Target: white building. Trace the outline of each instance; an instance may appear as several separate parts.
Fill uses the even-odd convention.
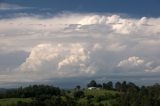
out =
[[[88,87],[88,90],[98,89],[99,91],[99,88],[95,87]]]

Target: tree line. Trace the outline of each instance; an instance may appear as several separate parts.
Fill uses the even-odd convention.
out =
[[[122,83],[118,81],[119,82],[114,83],[116,84],[114,86],[112,81],[108,81],[110,82],[100,84],[95,81],[96,80],[91,80],[87,85],[87,87],[94,87],[101,88],[109,90],[115,90],[121,92],[125,92],[127,90],[139,90],[140,89],[137,85],[132,82],[126,83],[128,82],[124,81]]]
[[[0,99],[7,98],[32,98],[32,102],[24,102],[20,101],[15,104],[14,103],[7,106],[160,106],[160,86],[159,84],[155,84],[151,86],[138,86],[132,82],[128,82],[128,84],[126,81],[113,83],[112,81],[109,81],[105,83],[100,84],[95,81],[96,80],[92,80],[85,86],[87,87],[85,88],[81,88],[78,84],[75,88],[67,90],[65,89],[61,89],[57,87],[46,85],[31,85],[27,87],[19,87],[21,88],[7,90],[6,92],[1,92],[0,95]],[[115,94],[110,93],[106,93],[102,95],[98,95],[90,94],[88,95],[85,93],[90,91],[86,88],[88,88],[91,87],[99,88],[97,90],[98,92],[105,91],[113,91],[114,93]]]

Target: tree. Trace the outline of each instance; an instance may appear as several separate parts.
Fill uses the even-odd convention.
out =
[[[109,89],[113,89],[113,85],[112,81],[109,81],[107,84]]]
[[[122,84],[122,88],[121,88],[123,92],[126,92],[127,88],[127,86],[126,81],[123,81]]]
[[[97,87],[97,84],[95,80],[91,80],[90,83],[87,84],[87,87]]]
[[[134,84],[135,83],[129,82],[127,85],[127,91],[132,92],[138,91],[139,89],[139,87]]]
[[[97,84],[97,86],[95,87],[102,88],[102,85],[101,84]]]
[[[81,86],[80,88],[80,85],[77,85],[76,88],[78,90],[80,90]]]
[[[103,88],[105,89],[109,89],[109,90],[113,89],[113,84],[110,80],[108,83],[103,83]]]
[[[121,91],[121,83],[120,82],[116,82],[115,87],[116,90]]]
[[[107,84],[105,83],[103,83],[103,89],[107,89]]]
[[[84,92],[82,91],[75,91],[74,93],[74,97],[77,98],[83,97],[84,96]]]

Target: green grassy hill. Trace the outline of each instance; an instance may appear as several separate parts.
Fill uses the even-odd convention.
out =
[[[6,99],[0,99],[0,104],[1,106],[5,106],[13,104],[17,104],[18,101],[19,103],[19,101],[28,103],[34,101],[30,98],[8,98]]]
[[[95,89],[91,90],[85,89],[84,91],[85,95],[92,95],[96,97],[99,96],[112,95],[114,96],[119,93],[119,92],[111,90],[99,89]]]
[[[85,89],[87,90],[84,90],[85,95],[88,96],[92,96],[94,97],[90,99],[95,106],[98,106],[100,103],[106,106],[113,106],[110,104],[114,104],[114,101],[118,94],[121,94],[119,92],[111,90],[99,89],[95,89],[91,90]],[[81,99],[80,100],[81,103],[83,101],[84,104],[84,101],[85,100]]]
[[[117,94],[121,94],[117,91],[102,89],[91,89],[93,90],[86,89],[81,90],[84,92],[84,96],[78,99],[77,102],[79,104],[83,106],[86,106],[89,101],[93,103],[95,105],[99,105],[99,103],[110,106],[111,102],[115,102],[114,101],[117,96]],[[13,104],[16,104],[21,101],[22,102],[24,102],[29,103],[33,101],[33,99],[29,98],[7,98],[5,99],[0,99],[0,106],[5,106]],[[72,90],[69,91],[71,92],[66,92],[67,95],[72,98],[74,97],[73,94],[73,93],[77,91],[76,89],[72,89]]]

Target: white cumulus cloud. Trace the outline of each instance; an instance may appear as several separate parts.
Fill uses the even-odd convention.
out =
[[[128,58],[128,59],[120,61],[118,65],[118,67],[132,66],[135,67],[133,66],[138,66],[143,64],[144,62],[144,60],[139,57],[133,56],[131,57]]]
[[[88,53],[89,55],[88,51],[85,51],[83,47],[81,46],[83,45],[77,44],[73,45],[72,45],[70,52],[70,55],[65,57],[65,58],[58,63],[58,69],[59,69],[64,66],[67,65],[68,65],[79,62],[85,62],[88,58],[89,60],[89,56]]]
[[[43,18],[39,16],[32,16],[20,17],[4,19],[0,19],[0,66],[5,65],[4,56],[6,61],[10,59],[8,55],[16,55],[13,53],[22,52],[28,54],[28,57],[19,65],[15,64],[16,69],[8,70],[7,68],[6,70],[1,68],[0,70],[3,70],[3,74],[0,81],[15,81],[21,79],[28,81],[34,80],[38,80],[55,78],[59,78],[86,77],[103,77],[107,75],[117,75],[114,70],[118,69],[121,75],[128,74],[129,70],[133,71],[132,75],[137,74],[133,72],[140,72],[141,75],[145,75],[149,73],[153,73],[158,74],[159,70],[160,62],[160,48],[159,50],[160,42],[160,18],[154,18],[146,17],[138,18],[121,16],[116,14],[111,15],[87,14],[66,13],[60,14],[47,18]],[[4,76],[8,76],[10,79],[5,78]],[[11,66],[13,65],[8,62]]]

